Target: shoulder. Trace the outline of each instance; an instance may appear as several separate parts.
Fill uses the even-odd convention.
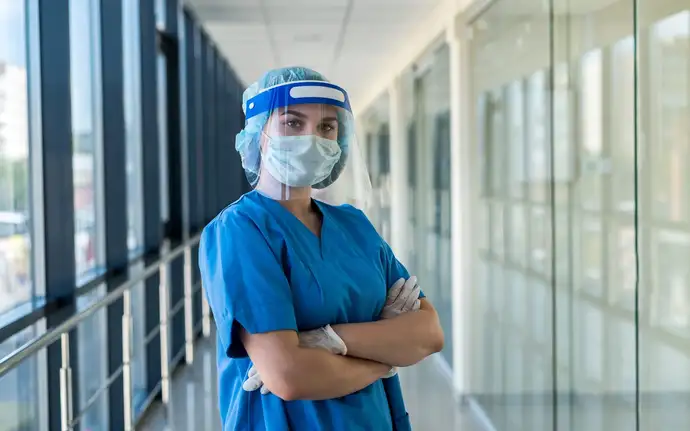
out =
[[[210,237],[215,234],[223,233],[223,238],[230,241],[233,239],[241,239],[248,235],[258,231],[257,222],[264,218],[265,211],[262,211],[261,206],[254,195],[251,192],[244,195],[221,211],[212,221],[207,224],[202,233],[202,241]]]
[[[337,206],[328,206],[328,214],[335,223],[350,240],[355,241],[367,249],[370,247],[379,248],[382,242],[380,235],[365,213],[361,210],[348,204]]]
[[[363,211],[351,205],[347,204],[336,206],[326,204],[322,204],[326,207],[330,215],[340,223],[348,225],[349,228],[354,228],[366,231],[369,233],[376,232],[374,226]]]

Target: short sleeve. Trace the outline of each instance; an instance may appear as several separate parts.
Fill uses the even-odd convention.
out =
[[[410,277],[409,271],[405,267],[395,256],[392,250],[386,241],[381,238],[382,246],[382,262],[384,266],[386,282],[389,289],[395,282],[401,278],[406,279]],[[420,298],[424,298],[425,296],[422,290],[420,293]]]
[[[199,247],[199,261],[202,283],[215,318],[219,337],[228,356],[233,357],[243,357],[247,355],[239,337],[239,329],[243,328],[251,334],[272,332],[282,330],[297,330],[292,297],[290,286],[281,266],[266,240],[258,228],[248,217],[236,212],[223,215],[211,223],[203,230]]]

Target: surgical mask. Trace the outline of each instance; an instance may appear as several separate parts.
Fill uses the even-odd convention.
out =
[[[341,150],[337,141],[326,139],[316,135],[282,136],[270,137],[266,135],[268,144],[262,159],[262,163],[270,174],[280,183],[293,187],[309,187],[319,183],[328,177],[341,156]]]

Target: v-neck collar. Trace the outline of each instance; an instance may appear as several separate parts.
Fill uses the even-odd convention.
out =
[[[316,242],[320,257],[323,259],[325,255],[326,245],[325,241],[328,223],[327,220],[328,217],[326,212],[320,202],[312,198],[312,204],[316,206],[322,217],[320,235],[316,235],[313,231],[306,226],[304,222],[297,217],[290,211],[286,208],[278,201],[263,195],[259,192],[255,191],[261,198],[271,201],[271,204],[279,207],[279,211],[283,213],[285,218],[289,219],[291,224],[296,225],[296,229],[302,230],[312,240]]]

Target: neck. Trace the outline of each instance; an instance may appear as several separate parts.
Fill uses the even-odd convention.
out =
[[[313,211],[311,203],[311,197],[305,198],[293,198],[286,200],[280,201],[280,204],[284,207],[299,219],[302,220],[306,219]]]
[[[312,212],[311,199],[312,187],[299,188],[301,187],[290,187],[279,183],[268,175],[262,175],[255,189],[261,193],[277,201],[297,217],[301,219],[305,217]]]

